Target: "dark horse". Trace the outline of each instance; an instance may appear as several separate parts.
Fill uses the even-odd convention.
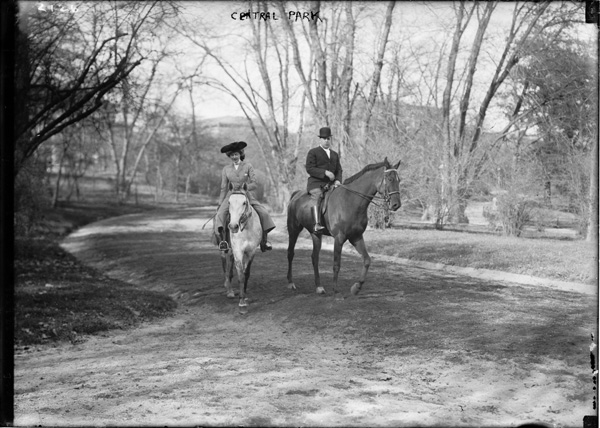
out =
[[[333,292],[335,297],[340,266],[342,246],[348,240],[363,257],[363,268],[359,281],[352,286],[351,291],[353,295],[358,294],[365,280],[371,261],[362,236],[368,224],[367,211],[368,207],[378,192],[394,212],[401,206],[399,191],[399,178],[398,169],[400,162],[391,167],[386,157],[383,162],[368,165],[359,172],[345,180],[344,184],[332,189],[329,196],[324,202],[325,211],[322,215],[322,224],[325,228],[323,234],[334,237]],[[312,260],[314,271],[316,292],[323,295],[326,291],[320,286],[319,269],[319,254],[321,247],[321,236],[314,233],[314,223],[310,208],[314,203],[306,191],[295,191],[291,196],[287,214],[287,226],[289,235],[288,258],[288,288],[296,289],[292,276],[292,263],[294,255],[294,248],[300,233],[305,227],[311,234],[313,243]]]

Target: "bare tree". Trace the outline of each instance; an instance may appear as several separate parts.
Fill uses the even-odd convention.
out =
[[[214,79],[208,83],[228,94],[238,103],[244,114],[261,151],[267,162],[267,175],[275,194],[275,206],[280,209],[284,208],[289,198],[294,177],[300,139],[292,139],[289,132],[290,124],[290,104],[294,96],[295,88],[290,86],[290,71],[291,59],[290,46],[287,33],[280,34],[272,28],[270,21],[250,20],[251,33],[246,42],[250,48],[251,56],[245,58],[242,69],[223,58],[211,45],[210,40],[189,27],[180,32],[208,55],[218,66],[228,79]],[[268,6],[265,1],[250,5],[252,12],[266,10]],[[256,65],[256,69],[251,66]]]
[[[172,46],[172,33],[159,31],[166,28],[166,22],[178,14],[174,3],[156,1],[151,3],[129,2],[108,3],[105,7],[110,18],[94,33],[111,32],[118,35],[127,31],[132,35],[127,45],[113,44],[111,57],[115,62],[126,56],[135,55],[143,59],[144,65],[121,81],[110,94],[109,100],[96,118],[107,137],[115,168],[115,192],[118,198],[128,197],[146,149],[181,90],[182,83],[175,80],[173,88],[161,81],[161,69],[168,59],[177,55]]]
[[[18,39],[20,57],[17,76],[19,92],[17,99],[26,105],[24,109],[28,112],[17,125],[17,139],[14,172],[18,173],[24,162],[32,156],[41,144],[71,125],[89,116],[102,106],[103,98],[130,74],[143,61],[133,48],[133,43],[147,16],[141,16],[139,20],[131,25],[130,32],[121,31],[112,34],[88,32],[89,26],[108,19],[107,11],[94,4],[77,4],[81,13],[45,13],[39,11],[26,15]],[[118,43],[124,43],[123,53],[118,59],[112,57],[110,51]]]
[[[485,119],[499,89],[521,58],[529,40],[538,38],[543,34],[553,31],[560,31],[561,26],[569,19],[569,12],[552,14],[548,13],[551,2],[529,3],[515,3],[513,7],[512,20],[504,43],[500,49],[500,56],[495,64],[494,71],[481,100],[477,101],[473,98],[472,89],[476,79],[476,71],[479,60],[479,56],[487,31],[491,16],[498,3],[473,4],[469,7],[464,1],[455,6],[456,20],[453,41],[448,54],[447,79],[442,102],[442,129],[444,161],[444,188],[443,203],[447,205],[453,220],[460,222],[468,221],[464,213],[469,195],[470,183],[479,176],[501,138],[487,144],[483,144],[482,133]],[[475,12],[477,17],[477,31],[470,45],[470,53],[461,79],[455,78],[455,69],[463,34],[469,21]],[[459,83],[461,90],[460,100],[453,97],[455,83]],[[474,103],[477,114],[471,116],[470,111]],[[519,110],[515,109],[514,119],[519,117]]]

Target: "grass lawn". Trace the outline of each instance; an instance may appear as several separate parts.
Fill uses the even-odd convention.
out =
[[[172,314],[177,304],[168,296],[141,288],[110,278],[98,271],[83,265],[73,256],[62,249],[59,244],[63,237],[71,231],[88,223],[113,216],[153,209],[157,207],[128,204],[113,204],[105,202],[74,202],[46,212],[43,219],[27,236],[16,236],[14,261],[15,275],[15,346],[26,348],[31,345],[58,342],[78,343],[85,340],[85,336],[113,329],[124,329],[138,325],[142,322],[163,317]]]
[[[210,198],[194,195],[186,199],[182,194],[177,200],[174,194],[166,191],[157,201],[152,189],[144,185],[136,186],[135,196],[130,203],[116,203],[113,191],[113,187],[105,177],[84,178],[80,180],[82,199],[69,202],[61,201],[56,209],[44,208],[38,221],[29,229],[15,238],[14,264],[15,274],[15,346],[26,348],[32,345],[59,342],[77,343],[85,340],[86,335],[99,333],[114,329],[126,329],[147,321],[167,316],[174,312],[176,304],[169,296],[109,278],[101,272],[83,265],[73,256],[62,249],[59,244],[66,235],[84,225],[110,217],[166,208],[187,207],[215,202]]]
[[[370,253],[465,267],[481,268],[562,280],[590,283],[594,281],[594,244],[580,240],[540,239],[530,239],[499,236],[491,234],[432,230],[407,229],[368,230],[365,234],[365,240]]]

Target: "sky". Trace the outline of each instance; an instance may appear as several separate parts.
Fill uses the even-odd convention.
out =
[[[251,27],[248,19],[240,20],[240,14],[249,9],[242,2],[220,1],[206,1],[204,2],[185,2],[185,13],[213,28],[216,33],[231,35],[236,33],[240,38],[248,35]],[[238,103],[229,96],[225,96],[219,91],[203,88],[202,95],[198,100],[196,107],[200,117],[215,117],[235,115],[244,116]],[[414,28],[414,33],[427,37],[432,30],[432,24],[439,19],[433,14],[425,14],[421,11],[432,6],[419,6],[414,3],[406,2],[399,2],[400,7],[396,7],[396,18],[399,25]],[[362,24],[364,28],[357,33],[357,48],[366,51],[375,52],[378,33],[377,29],[381,22],[381,18],[385,12],[385,2],[368,2],[373,9],[373,13],[380,15],[373,20],[367,20]],[[296,7],[286,7],[288,14],[285,18],[280,16],[275,8],[271,10],[271,21],[275,26],[282,25],[281,20],[286,19],[290,20],[294,26],[300,26],[309,20],[299,17],[310,11],[309,2],[296,2]],[[240,48],[242,43],[241,38],[237,47],[234,42],[225,53],[228,60],[235,64],[237,60],[240,67],[248,52]],[[218,68],[210,65],[204,69],[209,76],[222,76],[222,71]],[[185,111],[188,107],[181,103],[178,107]],[[371,68],[373,63],[369,62],[362,67]],[[199,48],[191,46],[190,52],[195,51]],[[189,60],[194,63],[192,52]],[[360,64],[356,63],[354,67],[358,68]]]
[[[235,70],[243,70],[244,60],[252,61],[243,39],[249,35],[251,23],[248,19],[240,20],[240,14],[248,10],[247,3],[232,1],[182,1],[181,5],[184,18],[192,22],[197,29],[206,30],[215,38],[214,43],[219,44],[223,58],[235,66]],[[408,45],[431,51],[447,37],[446,32],[451,30],[452,16],[451,2],[415,2],[399,1],[396,6],[388,51],[393,41],[402,39],[402,48],[405,52]],[[363,53],[355,57],[355,74],[358,81],[367,80],[373,68],[372,62],[387,2],[353,2],[353,6],[368,4],[356,38],[356,50]],[[244,116],[239,106],[231,96],[205,86],[199,86],[194,90],[196,114],[201,117],[210,118],[225,116]],[[269,9],[271,21],[275,28],[283,25],[281,20],[289,20],[297,31],[307,20],[300,17],[306,12],[310,13],[310,2],[287,2],[287,16],[280,16],[276,8]],[[196,67],[202,55],[202,50],[184,38],[176,40],[176,47],[186,53],[178,61],[177,68],[191,69]],[[515,2],[501,2],[494,13],[491,29],[499,32],[508,25]],[[485,73],[492,73],[496,52],[488,52],[483,55],[478,69],[479,81],[486,82]],[[585,23],[582,15],[582,24],[576,28],[584,39],[596,44],[596,26]],[[202,68],[206,78],[224,80],[223,71],[212,62]],[[42,1],[20,2],[22,9],[30,10],[59,3]],[[188,97],[180,97],[175,105],[176,110],[185,113],[191,113],[191,105]],[[406,57],[407,64],[402,64],[409,68],[417,63],[428,61],[423,52],[418,58]],[[473,37],[474,26],[466,30],[465,38]],[[414,71],[407,79],[419,79],[419,73]],[[484,91],[487,85],[483,84],[474,91]],[[68,8],[72,2],[58,2]],[[168,77],[172,72],[173,65],[165,73]],[[384,83],[386,76],[386,64],[383,71]],[[323,5],[331,4],[324,0]],[[327,25],[326,21],[318,25]],[[258,73],[253,78],[259,79]]]
[[[447,37],[444,28],[449,30],[453,13],[450,2],[413,2],[399,1],[396,6],[390,40],[397,38],[408,38],[413,46],[420,45],[433,47]],[[184,13],[201,26],[208,26],[225,40],[225,36],[237,35],[223,50],[223,56],[240,68],[249,51],[243,49],[242,36],[249,34],[250,28],[249,20],[240,21],[240,13],[249,10],[243,3],[229,2],[205,1],[201,2],[184,2]],[[371,17],[361,21],[362,27],[356,36],[357,50],[367,53],[361,62],[357,60],[355,64],[355,74],[367,77],[372,71],[372,59],[376,50],[376,44],[387,2],[367,2],[371,9]],[[205,87],[198,91],[195,110],[199,116],[207,118],[225,116],[242,116],[243,114],[236,101],[219,91]],[[493,16],[490,33],[499,33],[511,23],[511,16],[515,3],[510,1],[499,4]],[[482,74],[491,75],[499,50],[483,53],[477,71],[481,85],[475,88],[475,93],[485,91],[489,79]],[[586,24],[581,16],[582,25],[577,27],[581,37],[595,44],[596,40],[596,30],[594,25]],[[281,25],[281,20],[291,18],[295,26],[302,26],[295,13],[286,17],[277,16],[278,21],[273,19],[277,13],[275,7],[272,11],[271,24]],[[224,76],[222,70],[212,64],[204,68],[208,76],[220,79]],[[200,53],[197,47],[191,45],[188,60],[191,64],[198,60]],[[297,7],[287,9],[303,12],[310,11],[309,2],[297,2]],[[176,108],[182,111],[189,111],[189,103],[182,99]],[[465,38],[474,37],[475,29],[472,25],[465,33]],[[493,120],[500,126],[499,118],[492,115]],[[385,65],[383,73],[385,78]]]

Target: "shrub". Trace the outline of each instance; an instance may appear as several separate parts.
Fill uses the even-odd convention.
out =
[[[51,201],[51,195],[46,180],[45,167],[45,163],[34,159],[32,159],[23,166],[15,178],[14,185],[14,231],[16,235],[24,235],[29,233],[32,229],[43,217],[44,209],[50,205]]]
[[[532,211],[535,207],[534,203],[522,196],[508,193],[495,198],[490,206],[484,206],[483,215],[486,219],[493,230],[500,230],[504,235],[513,236],[520,236],[525,224],[531,220],[532,216]]]
[[[371,205],[368,209],[367,216],[368,214],[368,225],[377,229],[385,229],[391,227],[391,217],[389,211],[386,207]]]

